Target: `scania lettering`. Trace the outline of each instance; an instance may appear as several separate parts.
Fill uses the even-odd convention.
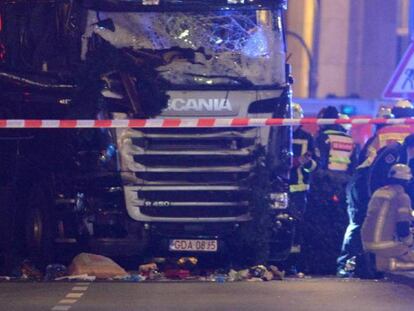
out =
[[[211,111],[224,111],[222,110],[232,111],[232,107],[230,102],[226,99],[193,99],[195,98],[185,99],[176,98],[169,101],[167,110],[180,111],[204,111],[202,110]]]

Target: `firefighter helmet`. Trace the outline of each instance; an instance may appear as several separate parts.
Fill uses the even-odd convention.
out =
[[[324,108],[318,113],[318,118],[329,119],[335,119],[339,118],[339,113],[338,109],[334,106],[328,106]]]
[[[296,103],[292,103],[292,118],[296,119],[300,119],[304,117],[304,113],[302,108],[300,104]]]
[[[403,180],[407,181],[411,180],[413,176],[412,175],[410,167],[404,164],[398,163],[399,164],[394,164],[391,168],[388,174],[388,177],[391,178]]]
[[[405,99],[404,99],[397,101],[393,108],[392,107],[392,112],[395,116],[397,118],[413,117],[414,115],[414,107],[410,101]]]

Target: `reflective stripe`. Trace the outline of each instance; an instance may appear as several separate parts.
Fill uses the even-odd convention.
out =
[[[309,190],[309,185],[307,184],[297,184],[295,185],[290,185],[289,188],[290,192],[296,192],[305,191]]]
[[[357,167],[357,169],[371,166],[371,165],[374,161],[377,155],[377,149],[375,149],[371,144],[367,149],[367,156],[366,160]]]
[[[348,167],[348,164],[336,163],[329,163],[328,165],[328,169],[338,171],[347,171]]]
[[[407,214],[411,215],[411,210],[409,208],[405,207],[406,208],[400,208],[398,209],[398,213],[403,214]]]
[[[376,221],[374,229],[374,243],[381,243],[382,236],[384,232],[385,223],[389,216],[390,204],[390,199],[387,200],[383,202]],[[380,193],[382,189],[380,189],[378,195],[376,196],[380,197]],[[389,191],[384,191],[387,192]]]
[[[330,158],[331,162],[339,163],[348,164],[351,162],[349,158],[345,157],[335,156],[331,156]]]
[[[314,171],[317,166],[316,160],[315,162],[312,158],[311,160],[311,167],[307,168],[302,168],[308,173],[309,173],[313,171]]]
[[[384,241],[382,242],[373,242],[369,243],[365,242],[364,245],[364,249],[369,250],[381,250],[385,249],[390,248],[401,245],[401,243],[393,241]]]
[[[328,131],[330,130],[324,132],[328,135],[328,141],[330,145],[329,158],[328,169],[332,170],[341,171],[347,171],[348,167],[351,162],[351,155],[354,148],[354,144],[351,137],[344,134],[340,132],[334,131]]]
[[[308,146],[308,141],[305,139],[293,139],[293,143],[301,146],[300,155],[302,156],[307,152]],[[297,176],[298,178],[297,183],[299,184],[303,184],[303,181],[304,177],[302,172],[302,168],[301,166],[297,168]]]

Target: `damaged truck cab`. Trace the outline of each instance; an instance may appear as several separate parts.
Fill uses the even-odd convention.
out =
[[[75,108],[86,104],[89,95],[96,92],[94,103],[97,118],[113,120],[155,117],[161,124],[163,119],[174,122],[175,117],[194,126],[178,128],[135,128],[95,130],[80,130],[74,139],[72,164],[63,163],[57,170],[51,171],[50,212],[42,212],[27,221],[26,244],[37,246],[37,254],[45,248],[39,242],[50,238],[49,245],[65,247],[72,246],[105,254],[132,255],[148,251],[152,254],[231,253],[242,249],[255,250],[265,240],[268,260],[284,260],[290,252],[294,231],[294,220],[289,214],[287,181],[291,154],[291,127],[255,127],[238,125],[236,120],[250,118],[289,118],[291,97],[289,68],[285,62],[286,56],[283,17],[287,4],[285,0],[261,1],[171,1],[103,1],[83,0],[80,6],[84,20],[81,54],[83,64],[97,72],[95,87],[84,97],[77,95],[69,96],[68,115],[75,116]],[[48,236],[39,238],[39,222],[48,232]],[[210,119],[216,120],[213,127]]]

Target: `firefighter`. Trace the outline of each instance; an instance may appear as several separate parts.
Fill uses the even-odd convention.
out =
[[[347,211],[349,223],[345,232],[343,240],[340,254],[337,260],[337,277],[349,277],[355,275],[364,278],[375,278],[377,275],[375,271],[370,265],[369,257],[364,255],[360,233],[361,227],[365,218],[370,196],[367,186],[370,166],[367,161],[365,166],[360,164],[364,163],[368,156],[368,150],[373,147],[371,145],[377,138],[376,134],[367,140],[358,157],[359,164],[346,188]],[[378,112],[376,117],[386,119],[394,117],[391,111],[391,108],[381,107]],[[377,130],[381,129],[384,125],[378,125]]]
[[[302,270],[301,264],[303,251],[302,252],[303,237],[304,215],[306,210],[308,193],[309,191],[310,174],[316,169],[317,163],[312,157],[314,153],[314,143],[312,135],[303,129],[302,126],[293,127],[293,164],[290,171],[289,190],[289,198],[291,211],[296,220],[294,243],[292,255],[287,262],[290,266],[289,268],[292,273],[296,273],[300,270]],[[292,108],[292,117],[295,119],[303,118],[303,111],[301,105],[293,103]]]
[[[293,165],[290,174],[290,183],[289,187],[291,207],[294,212],[297,219],[302,220],[306,208],[308,191],[309,191],[309,185],[310,173],[315,170],[317,165],[315,160],[312,157],[314,153],[314,143],[312,135],[303,129],[301,125],[294,128],[293,135]],[[303,118],[303,111],[300,105],[294,103],[292,106],[293,118],[298,119]]]
[[[362,239],[364,250],[375,254],[377,269],[381,271],[414,270],[413,234],[410,231],[410,224],[414,219],[410,199],[404,189],[406,185],[412,178],[411,170],[407,165],[398,163],[393,165],[388,173],[388,181],[386,185],[376,190],[369,202],[368,212],[362,227]]]
[[[405,99],[401,99],[396,102],[392,109],[392,113],[394,114],[396,118],[407,118],[414,117],[414,107],[410,100]]]
[[[379,150],[378,154],[371,166],[369,171],[368,182],[367,187],[370,195],[375,192],[379,188],[384,186],[388,172],[390,171],[390,169],[394,164],[399,163],[405,164],[413,168],[414,166],[414,134],[409,134],[411,135],[406,136],[402,144],[398,142],[392,142],[388,145]]]
[[[360,166],[367,167],[371,165],[380,149],[394,142],[402,143],[407,136],[414,132],[414,125],[398,124],[385,125],[387,126],[382,125],[377,131],[375,135],[369,140],[363,150],[360,161]],[[383,111],[383,115],[380,117],[404,118],[414,116],[414,106],[407,100],[400,100],[396,102],[389,115],[388,111]]]
[[[353,169],[356,164],[356,155],[354,143],[351,137],[343,126],[334,124],[321,126],[315,138],[315,157],[318,163],[318,168],[312,176],[311,188],[309,200],[309,212],[306,216],[306,248],[305,252],[312,258],[307,264],[308,268],[307,272],[319,274],[328,274],[335,273],[336,269],[336,259],[343,236],[343,232],[347,224],[345,192],[346,185],[350,179]],[[328,106],[318,114],[318,118],[324,118],[335,119],[339,118],[338,110],[332,106]]]
[[[344,173],[349,175],[352,171],[356,163],[356,156],[354,150],[354,144],[351,136],[348,134],[346,129],[340,125],[335,124],[331,125],[322,125],[315,139],[316,146],[315,153],[319,160],[320,168],[322,171],[338,173],[340,174]],[[332,119],[336,119],[340,117],[340,115],[336,107],[328,106],[319,113],[319,118]]]

